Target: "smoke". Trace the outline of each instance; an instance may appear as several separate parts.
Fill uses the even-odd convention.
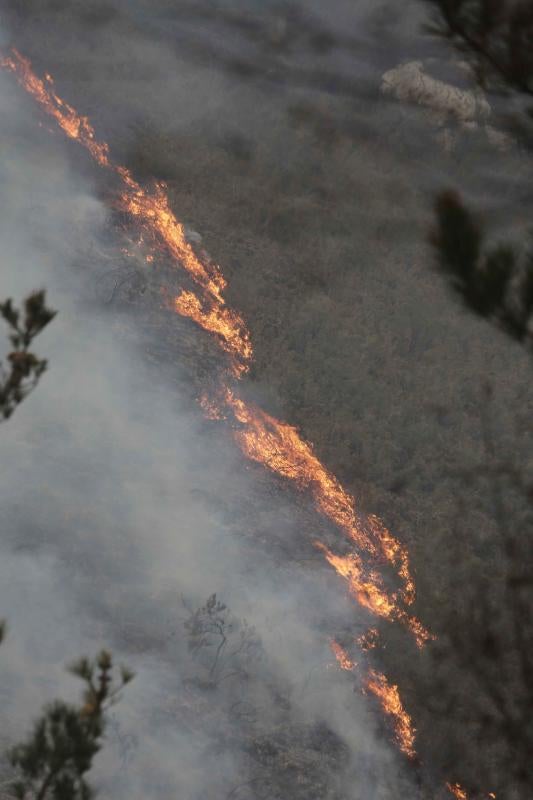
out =
[[[106,748],[98,758],[95,776],[104,796],[209,798],[254,796],[250,781],[278,768],[263,742],[292,753],[295,770],[327,773],[330,794],[369,800],[387,794],[413,796],[373,717],[345,675],[329,668],[328,636],[338,630],[356,634],[365,623],[308,543],[325,525],[305,503],[242,460],[219,425],[204,422],[192,403],[212,356],[202,336],[157,305],[157,283],[169,276],[163,264],[153,269],[134,260],[131,311],[125,299],[130,274],[118,255],[122,240],[105,199],[105,176],[90,167],[85,153],[53,131],[8,75],[0,75],[2,295],[19,299],[41,285],[59,314],[36,344],[51,364],[39,387],[2,430],[0,614],[7,617],[11,633],[0,651],[0,688],[7,740],[22,737],[44,701],[60,695],[76,698],[77,685],[63,670],[65,662],[106,645],[138,675],[113,713]],[[436,494],[411,500],[411,519],[431,520],[431,507],[450,491],[439,487],[438,447],[448,447],[452,436],[439,434],[413,404],[422,374],[427,403],[437,398],[460,416],[455,438],[468,442],[473,403],[469,368],[482,375],[488,362],[475,354],[495,351],[490,374],[502,382],[519,357],[463,320],[437,291],[420,251],[426,224],[419,195],[451,176],[461,182],[464,165],[437,157],[426,121],[413,109],[400,111],[393,101],[373,107],[383,70],[424,51],[419,43],[407,51],[406,38],[421,15],[414,2],[397,17],[386,4],[338,2],[332,26],[337,36],[353,30],[359,50],[346,43],[324,56],[311,48],[313,26],[279,5],[231,4],[261,26],[237,31],[227,15],[196,15],[186,3],[178,23],[165,2],[110,3],[18,3],[2,45],[14,42],[37,66],[58,78],[62,94],[91,119],[120,162],[127,159],[136,173],[174,179],[185,219],[210,240],[217,238],[211,211],[226,204],[236,226],[219,239],[222,269],[236,277],[252,331],[259,312],[267,316],[270,352],[256,339],[260,367],[252,391],[277,412],[290,406],[270,378],[288,351],[289,393],[299,398],[301,375],[310,375],[299,411],[310,439],[317,422],[345,412],[348,421],[326,424],[321,450],[355,482],[388,486],[405,467]],[[190,681],[200,670],[187,651],[182,597],[194,609],[213,592],[257,629],[265,651],[244,691],[240,682],[200,692]],[[352,115],[303,79],[313,65],[349,78],[357,64],[358,88],[339,82]],[[322,138],[319,148],[305,148],[286,117],[293,106]],[[337,741],[328,760],[326,734],[317,745],[304,744],[320,722],[348,749],[344,761]],[[485,150],[471,168],[475,196],[482,197],[488,169]],[[234,184],[249,168],[257,208],[239,200]],[[507,165],[490,162],[493,186],[508,190]],[[254,720],[229,721],[240,690]],[[257,235],[234,256],[242,218]],[[309,185],[330,211],[310,215]],[[283,254],[282,242],[301,247],[300,263]],[[268,264],[264,271],[252,259],[256,246]],[[268,167],[253,174],[257,150]],[[338,146],[342,166],[328,171]],[[467,380],[452,365],[466,359]],[[338,318],[339,292],[350,301]],[[194,161],[200,154],[208,165],[195,172]],[[148,285],[146,301],[138,297],[143,279]],[[257,59],[260,75],[245,72]],[[447,342],[435,359],[433,344]],[[358,23],[371,18],[360,37]]]
[[[46,287],[50,305],[60,314],[35,346],[51,363],[37,390],[2,429],[3,478],[1,483],[2,533],[0,608],[11,630],[1,653],[2,736],[6,743],[22,737],[45,702],[59,695],[75,699],[78,686],[62,669],[70,660],[105,646],[137,673],[121,704],[113,711],[106,747],[96,762],[95,779],[105,797],[220,797],[250,780],[250,756],[244,757],[242,741],[224,743],[228,706],[235,701],[235,688],[220,688],[203,720],[200,711],[186,718],[187,681],[195,669],[186,647],[183,598],[194,608],[215,590],[238,618],[246,617],[262,639],[265,656],[245,693],[256,716],[254,736],[267,735],[290,716],[298,746],[303,731],[323,724],[348,749],[341,776],[325,776],[342,784],[364,763],[369,785],[360,779],[347,791],[350,797],[369,797],[374,764],[397,779],[391,753],[375,732],[373,720],[345,677],[330,669],[327,621],[354,628],[354,608],[308,550],[298,554],[302,526],[319,524],[306,507],[299,509],[270,482],[246,471],[241,458],[222,432],[208,427],[191,405],[187,379],[177,356],[171,364],[147,365],[147,342],[132,313],[104,304],[106,270],[115,267],[105,252],[116,252],[121,241],[113,241],[114,218],[98,192],[98,176],[84,165],[85,153],[72,149],[58,133],[37,125],[39,113],[7,75],[0,75],[1,131],[3,147],[0,231],[2,242],[2,296],[19,300],[36,287]],[[183,83],[184,113],[190,121],[203,101]],[[159,79],[169,56],[152,45],[137,56],[157,63]],[[291,712],[269,708],[273,692],[283,691]],[[107,30],[117,52],[132,43]],[[86,94],[98,96],[106,63]],[[322,759],[323,741],[314,748]],[[105,102],[114,100],[108,87]]]

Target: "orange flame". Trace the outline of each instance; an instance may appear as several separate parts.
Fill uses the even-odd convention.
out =
[[[357,666],[356,662],[352,661],[343,647],[332,638],[330,641],[330,647],[341,669],[348,671],[353,671]]]
[[[447,783],[446,785],[451,794],[458,800],[468,800],[468,796],[465,790],[458,784],[453,784]]]
[[[78,115],[74,108],[57,96],[53,88],[53,79],[47,74],[44,82],[33,73],[30,62],[13,49],[11,56],[3,58],[0,63],[2,67],[15,73],[19,81],[25,89],[56,121],[59,126],[69,138],[78,140],[87,149],[100,165],[107,167],[111,166],[109,159],[109,149],[107,144],[98,142],[95,138],[95,132],[86,117]]]
[[[309,444],[302,439],[296,428],[275,419],[262,410],[239,399],[228,386],[222,385],[222,400],[239,426],[235,431],[235,438],[246,456],[311,492],[318,510],[339,527],[357,547],[375,560],[384,560],[395,568],[402,585],[396,592],[387,595],[381,578],[374,569],[368,569],[359,554],[335,555],[322,543],[316,543],[338,574],[347,580],[350,592],[361,605],[379,617],[403,622],[413,632],[419,647],[432,637],[419,621],[401,608],[400,603],[411,605],[415,597],[415,586],[411,576],[407,550],[392,535],[378,518],[372,515],[364,519],[357,513],[354,499],[320,461]],[[191,291],[183,291],[173,300],[172,307],[178,313],[193,320],[205,330],[214,335],[231,359],[231,371],[234,377],[241,377],[248,369],[253,353],[250,337],[244,322],[238,313],[227,307],[222,294],[227,284],[218,267],[196,253],[186,238],[184,226],[177,219],[171,209],[166,185],[159,181],[151,192],[136,182],[127,168],[115,165],[110,161],[108,144],[98,141],[88,118],[80,115],[56,94],[52,78],[48,74],[43,81],[33,73],[30,61],[13,49],[11,55],[0,59],[0,66],[14,73],[23,87],[55,121],[68,137],[84,146],[99,165],[113,171],[122,183],[118,205],[135,219],[140,229],[140,240],[144,233],[154,249],[146,257],[146,263],[153,263],[157,251],[162,248],[184,269],[203,294],[202,300]],[[393,718],[396,738],[400,749],[410,757],[414,757],[415,730],[409,716],[403,707],[397,686],[390,685],[383,674],[371,669],[365,683],[367,690],[379,699],[384,713]],[[332,640],[331,647],[341,668],[350,671],[357,666],[338,643]],[[201,404],[207,416],[213,419],[227,419],[217,403],[204,397]],[[447,784],[448,789],[459,800],[468,800],[466,793],[459,784]],[[375,631],[370,630],[367,638],[361,637],[360,645],[367,649],[376,646]]]
[[[174,309],[183,316],[191,318],[209,332],[219,337],[222,348],[228,352],[233,357],[232,364],[232,371],[237,378],[247,369],[246,364],[239,360],[239,355],[245,360],[250,359],[252,354],[251,345],[247,339],[243,340],[242,333],[235,324],[235,316],[232,311],[220,303],[211,303],[206,311],[197,296],[191,291],[182,291],[180,295],[174,298]]]
[[[238,376],[247,370],[247,364],[253,355],[248,331],[240,316],[226,307],[222,294],[227,283],[217,267],[202,261],[186,239],[184,227],[176,218],[170,206],[165,184],[159,181],[151,192],[139,185],[125,167],[113,165],[109,158],[108,144],[97,142],[95,132],[87,118],[77,114],[74,108],[59,98],[53,89],[52,79],[47,75],[46,82],[38,78],[32,71],[30,62],[14,49],[11,55],[2,59],[1,66],[13,72],[23,87],[56,122],[69,138],[75,140],[86,148],[99,165],[111,169],[119,178],[122,185],[118,207],[133,216],[141,228],[154,243],[159,242],[173,258],[203,290],[208,300],[208,310],[204,311],[199,300],[194,304],[176,298],[175,310],[192,319],[207,331],[217,334],[225,350],[233,356],[232,373]]]
[[[379,642],[379,631],[375,628],[371,628],[359,637],[358,636],[357,642],[363,651],[367,652],[374,649],[378,646]]]
[[[416,731],[410,717],[404,708],[400,696],[398,686],[389,684],[384,674],[371,669],[364,681],[365,690],[377,696],[384,714],[392,718],[396,742],[400,750],[413,760],[416,756],[415,743]],[[347,652],[335,639],[330,640],[330,646],[340,668],[346,671],[354,671],[358,665],[350,658]]]
[[[391,685],[383,674],[371,669],[365,682],[366,689],[377,697],[384,713],[392,718],[394,727],[396,741],[400,750],[413,760],[416,756],[416,752],[414,747],[416,730],[409,715],[404,709],[397,685]]]
[[[401,589],[388,596],[380,578],[375,571],[365,569],[359,555],[336,556],[320,544],[329,563],[348,581],[351,593],[366,609],[382,617],[404,621],[414,634],[419,646],[430,637],[421,624],[399,608],[399,603],[412,604],[415,593],[407,551],[374,515],[364,519],[356,512],[354,499],[323,465],[295,428],[242,401],[226,386],[222,386],[222,399],[239,425],[235,436],[244,454],[281,476],[293,480],[300,489],[310,489],[318,510],[338,526],[357,547],[373,558],[386,561],[394,567],[402,583]],[[114,171],[121,181],[120,207],[134,218],[140,228],[140,237],[155,247],[163,245],[172,258],[181,265],[203,292],[203,300],[191,291],[182,291],[173,301],[172,307],[177,312],[193,320],[218,339],[222,347],[231,356],[231,373],[238,378],[247,370],[252,356],[250,337],[241,317],[226,305],[222,295],[226,282],[219,269],[197,255],[187,240],[184,228],[171,209],[165,184],[156,182],[153,192],[141,187],[126,168],[111,163],[107,144],[98,142],[87,118],[81,116],[55,93],[51,77],[47,76],[46,83],[33,73],[30,62],[14,49],[12,54],[2,60],[2,66],[14,72],[22,85],[70,138],[82,144],[99,164]],[[216,404],[211,401],[210,410],[212,415]]]
[[[456,783],[455,784],[447,783],[446,786],[450,793],[458,800],[469,800],[468,795],[466,791],[460,784]],[[487,796],[487,800],[496,800],[496,793],[490,792]]]
[[[316,541],[316,546],[323,552],[328,562],[348,583],[350,593],[366,609],[379,617],[403,622],[414,635],[418,645],[422,646],[430,638],[430,634],[417,619],[408,615],[398,603],[414,598],[414,585],[410,576],[406,552],[376,517],[370,517],[368,525],[356,512],[354,500],[318,459],[311,446],[302,439],[296,428],[279,421],[259,408],[246,403],[226,386],[222,393],[223,401],[239,425],[235,432],[235,437],[243,452],[248,458],[260,463],[279,475],[293,481],[301,489],[310,489],[318,510],[338,526],[357,547],[372,557],[382,557],[397,568],[399,576],[404,579],[404,587],[396,593],[388,594],[383,586],[382,578],[376,571],[365,568],[362,557],[354,552],[344,556],[335,555],[322,543]]]

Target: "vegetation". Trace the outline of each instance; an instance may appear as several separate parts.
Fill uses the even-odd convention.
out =
[[[506,345],[504,337],[491,337],[444,301],[438,283],[428,271],[420,204],[415,197],[418,174],[404,169],[396,132],[356,104],[339,112],[328,96],[327,86],[343,86],[330,76],[319,96],[268,94],[248,105],[244,94],[222,94],[215,115],[206,107],[205,122],[162,129],[159,122],[144,127],[130,155],[137,174],[168,178],[175,209],[205,236],[204,244],[229,277],[229,296],[251,325],[256,351],[252,388],[275,412],[300,427],[325,462],[357,496],[361,508],[379,512],[409,547],[418,575],[420,615],[440,636],[425,672],[403,639],[383,651],[388,673],[399,683],[419,728],[419,743],[430,742],[425,760],[471,788],[507,795],[507,774],[523,786],[524,749],[513,764],[515,733],[526,720],[529,685],[522,680],[516,638],[524,627],[516,625],[528,603],[526,528],[530,480],[523,464],[508,457],[493,429],[517,428],[516,455],[527,437],[514,390],[524,369],[517,349]],[[494,247],[459,197],[447,194],[438,205],[434,239],[441,272],[469,307],[527,345],[525,275],[526,248]],[[316,87],[316,72],[285,67],[304,26],[296,14],[280,27],[241,25],[239,14],[224,17],[235,38],[241,30],[250,46],[245,58],[227,60],[226,66],[250,85],[267,75],[271,84]],[[214,599],[211,611],[191,612],[194,663],[213,693],[221,695],[221,664],[215,652],[231,653],[231,637],[210,626],[218,614]],[[265,552],[273,550],[267,515],[280,488],[266,479],[249,502],[228,486],[227,502],[235,529],[253,529],[255,541],[265,540]],[[281,714],[279,730],[248,740],[259,742],[251,751],[263,770],[256,796],[267,796],[288,750],[307,741]],[[176,349],[192,329],[174,319],[158,338],[158,354],[166,346],[173,365]],[[457,24],[472,25],[479,3],[441,3]],[[487,378],[488,369],[495,388],[491,402],[493,426],[476,422],[489,399],[476,388]],[[201,384],[209,367],[191,344],[187,368]],[[302,549],[286,539],[276,544],[284,560],[302,558]],[[483,63],[480,80],[503,72],[490,69],[478,42],[471,56]],[[310,796],[325,796],[305,780],[304,757],[295,771]],[[503,718],[491,698],[504,684],[507,708]],[[360,88],[349,81],[344,96],[358,98]],[[522,553],[518,573],[505,552]],[[496,516],[492,501],[502,494],[504,506]],[[319,735],[315,752],[325,751],[326,735]],[[224,54],[209,52],[213,64],[221,65]],[[417,155],[424,161],[424,143],[416,140]],[[97,89],[104,108],[105,85]],[[77,59],[68,65],[75,80]],[[494,26],[484,44],[496,40]],[[125,300],[119,288],[113,301]]]
[[[492,788],[499,796],[525,798],[533,793],[533,775],[531,771],[533,696],[533,486],[527,461],[521,464],[516,453],[505,459],[499,449],[494,420],[492,392],[488,385],[479,407],[482,459],[477,466],[457,473],[463,483],[457,498],[463,510],[466,492],[487,497],[496,539],[474,568],[470,551],[460,520],[460,510],[451,542],[456,544],[448,554],[448,574],[456,576],[449,586],[451,600],[444,639],[433,648],[435,680],[430,680],[433,709],[453,722],[447,728],[447,760],[449,767],[461,759],[472,788],[478,792]],[[487,245],[483,228],[455,191],[444,191],[435,201],[436,223],[430,239],[435,249],[437,267],[469,310],[495,324],[530,351],[533,340],[533,254],[531,243]],[[485,86],[489,78],[496,78],[503,87],[528,95],[533,94],[533,4],[529,2],[494,2],[490,0],[436,0],[441,14],[439,31],[457,40],[476,65],[478,80]],[[465,737],[454,732],[465,726],[468,740],[476,743],[469,757],[460,756]]]
[[[215,594],[195,610],[188,608],[184,626],[195,677],[186,682],[187,688],[186,707],[203,708],[203,714],[195,716],[194,724],[219,752],[226,748],[238,762],[242,781],[228,788],[227,794],[218,785],[218,791],[228,799],[261,798],[290,798],[301,800],[316,796],[329,800],[341,800],[344,796],[342,789],[349,760],[346,745],[324,722],[300,719],[297,708],[292,704],[290,688],[279,679],[253,627],[244,619],[238,619]]]
[[[248,624],[246,620],[241,621],[234,618],[225,604],[218,600],[216,594],[212,594],[204,605],[190,613],[184,624],[187,634],[189,651],[199,660],[207,659],[209,681],[215,685],[231,677],[246,678],[249,673],[250,665],[262,655],[261,642],[254,628]]]
[[[480,316],[493,320],[510,336],[530,348],[533,341],[531,325],[533,313],[533,250],[530,246],[522,253],[509,244],[500,244],[488,249],[484,246],[484,237],[482,229],[456,192],[446,191],[438,196],[435,206],[437,223],[431,238],[437,253],[439,269],[448,279],[467,307]]]
[[[30,350],[34,340],[51,321],[57,313],[46,306],[45,291],[31,293],[25,300],[23,313],[13,306],[11,298],[0,304],[0,314],[10,328],[9,337],[13,350],[7,357],[8,366],[5,368],[0,362],[0,416],[5,420],[11,416],[16,408],[33,390],[47,367],[47,361],[39,358]]]
[[[124,667],[120,668],[118,682],[114,676],[112,656],[104,649],[93,662],[84,657],[70,667],[70,672],[82,680],[85,686],[80,708],[60,700],[47,706],[35,724],[32,735],[26,741],[13,746],[6,755],[16,775],[11,786],[12,795],[20,800],[89,800],[94,794],[85,777],[101,747],[105,728],[105,713],[117,701],[124,686],[132,680],[134,674]],[[44,290],[30,294],[25,300],[23,314],[14,307],[10,299],[0,304],[0,313],[10,328],[10,340],[14,349],[7,358],[10,368],[3,370],[0,392],[0,413],[6,420],[35,387],[47,366],[47,361],[36,356],[30,349],[34,340],[57,314],[46,306]],[[5,637],[5,623],[0,621],[0,644]]]
[[[475,64],[478,77],[484,85],[489,77],[496,77],[507,86],[529,94],[533,95],[533,4],[528,0],[428,0],[432,5],[437,7],[440,15],[436,25],[429,27],[433,31],[457,40]]]
[[[122,666],[118,683],[113,676],[113,664],[111,655],[105,650],[93,661],[83,657],[69,669],[72,674],[80,678],[85,685],[81,707],[77,707],[59,700],[46,707],[41,717],[35,724],[33,732],[27,741],[14,746],[8,753],[8,758],[17,775],[12,786],[13,795],[20,800],[88,800],[95,794],[85,778],[101,746],[105,728],[105,713],[112,704],[117,701],[124,686],[132,680],[133,674]]]

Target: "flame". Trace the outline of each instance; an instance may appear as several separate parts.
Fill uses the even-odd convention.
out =
[[[78,140],[91,154],[100,165],[107,167],[111,166],[109,159],[109,149],[107,143],[99,143],[95,138],[94,130],[86,117],[78,115],[74,108],[57,96],[53,88],[53,81],[50,75],[46,74],[44,82],[34,74],[29,60],[20,55],[17,50],[13,49],[12,55],[2,58],[0,65],[16,74],[19,81],[25,89],[56,121],[59,126],[69,138]]]
[[[57,123],[67,136],[84,146],[99,165],[113,171],[119,178],[121,185],[118,203],[119,208],[132,216],[148,239],[156,245],[163,246],[168,254],[182,267],[205,294],[208,307],[206,312],[196,297],[196,304],[184,301],[183,294],[177,299],[173,309],[192,319],[209,332],[217,334],[225,350],[233,356],[232,373],[237,376],[246,371],[252,356],[252,349],[249,335],[243,320],[237,313],[227,308],[222,293],[226,286],[226,281],[217,267],[200,258],[186,239],[184,227],[176,218],[171,209],[165,184],[158,181],[152,191],[142,187],[132,176],[127,168],[115,165],[110,161],[108,144],[97,141],[94,130],[86,117],[80,115],[54,92],[52,78],[48,74],[43,82],[33,72],[29,61],[14,49],[10,56],[2,58],[0,65],[14,73],[23,87]],[[153,252],[147,260],[153,262]]]
[[[242,334],[234,324],[235,317],[232,311],[220,303],[211,303],[205,310],[196,294],[189,291],[182,291],[180,295],[174,298],[173,305],[175,310],[183,316],[191,318],[207,331],[219,337],[222,348],[228,352],[233,358],[231,363],[233,375],[238,378],[248,368],[239,357],[247,361],[251,358],[252,352],[251,345],[246,338],[243,342]]]
[[[203,411],[206,418],[213,421],[219,421],[225,418],[216,404],[212,402],[208,396],[204,394],[198,400],[199,404]]]
[[[404,707],[400,696],[398,687],[389,683],[385,675],[371,668],[364,680],[365,690],[373,694],[379,701],[385,715],[392,718],[396,742],[400,750],[412,759],[416,758],[415,742],[416,732],[411,719]],[[349,657],[347,651],[333,638],[330,642],[330,646],[340,668],[346,671],[354,671],[358,665]]]
[[[246,456],[311,493],[318,511],[336,525],[354,545],[376,564],[383,560],[394,568],[402,586],[394,592],[387,593],[380,575],[366,564],[358,553],[337,556],[322,543],[316,542],[328,562],[348,583],[350,592],[364,608],[379,617],[404,623],[413,634],[420,647],[432,637],[419,620],[409,615],[402,605],[412,605],[415,598],[415,586],[411,575],[407,550],[373,514],[364,519],[357,511],[354,499],[318,459],[311,445],[304,441],[297,429],[272,417],[261,409],[244,402],[223,382],[220,393],[223,403],[237,425],[233,432],[241,449]],[[141,186],[126,168],[110,161],[108,144],[98,141],[90,122],[56,94],[52,77],[46,73],[44,81],[33,73],[30,61],[13,48],[9,56],[0,58],[0,66],[14,73],[23,87],[69,138],[80,143],[100,166],[110,170],[118,177],[121,186],[117,206],[134,219],[139,229],[139,241],[152,249],[144,258],[150,265],[161,250],[181,266],[200,290],[200,295],[184,290],[174,298],[171,307],[179,314],[192,320],[215,337],[230,359],[232,377],[239,378],[248,370],[253,351],[249,334],[241,316],[226,305],[223,294],[227,284],[219,268],[205,255],[199,256],[187,240],[183,224],[178,221],[171,209],[167,188],[163,182],[156,182],[151,190]],[[366,689],[377,697],[385,714],[393,719],[396,740],[401,750],[411,758],[415,757],[415,728],[402,703],[397,685],[390,685],[382,673],[370,669],[365,682]],[[352,671],[358,666],[333,639],[330,645],[342,670]],[[212,419],[228,419],[217,401],[204,397],[200,401],[206,415]],[[372,629],[358,641],[364,650],[377,646],[377,631]],[[447,784],[449,791],[459,800],[469,800],[465,791],[459,784]],[[495,794],[489,793],[488,798],[495,800]]]
[[[365,688],[377,697],[384,713],[393,719],[393,723],[396,741],[399,749],[412,759],[416,758],[415,741],[416,730],[409,715],[403,706],[397,686],[389,683],[385,675],[371,668],[365,681]]]
[[[359,552],[346,555],[336,555],[320,542],[316,543],[328,562],[348,583],[350,593],[365,608],[376,616],[406,624],[421,647],[431,636],[416,618],[409,615],[402,605],[411,605],[415,597],[415,586],[411,576],[407,550],[374,515],[365,518],[357,511],[354,499],[318,459],[311,445],[303,439],[296,428],[271,416],[261,409],[244,401],[226,384],[222,382],[217,400],[202,398],[201,403],[207,416],[213,419],[233,419],[235,439],[246,456],[311,493],[317,510],[339,528]],[[231,374],[237,379],[248,370],[253,354],[251,340],[244,321],[238,313],[228,307],[223,297],[226,281],[218,268],[205,255],[199,256],[187,240],[184,228],[171,209],[166,185],[159,181],[151,190],[141,186],[126,167],[114,165],[110,160],[108,144],[98,141],[88,119],[80,115],[57,95],[49,74],[42,80],[35,75],[28,60],[14,49],[11,55],[2,59],[0,65],[14,73],[23,87],[56,122],[68,137],[84,146],[97,163],[115,174],[120,184],[117,206],[136,222],[140,239],[149,250],[145,260],[151,264],[161,249],[184,269],[199,291],[184,290],[170,303],[174,311],[192,320],[215,337],[231,360]],[[413,758],[415,733],[410,717],[404,709],[396,686],[390,685],[383,674],[371,669],[365,682],[366,689],[378,698],[385,714],[393,718],[396,739],[403,752]],[[388,593],[375,566],[383,561],[395,569],[401,585],[395,592]],[[331,647],[342,670],[352,670],[357,666],[339,644],[332,640]],[[367,566],[368,559],[373,559],[374,567]]]
[[[330,641],[330,647],[340,668],[347,671],[353,671],[357,666],[356,662],[352,661],[343,647],[332,638]]]
[[[468,796],[466,791],[458,784],[447,783],[446,786],[450,792],[457,800],[468,800]]]
[[[420,647],[432,637],[420,621],[408,614],[400,605],[402,601],[412,601],[414,597],[414,585],[410,576],[406,551],[376,517],[370,517],[368,523],[356,513],[354,500],[320,461],[309,444],[303,440],[296,428],[274,418],[261,409],[245,402],[230,388],[224,387],[220,400],[232,414],[238,426],[233,434],[246,457],[261,464],[277,474],[294,482],[299,489],[311,491],[317,510],[337,525],[358,549],[374,559],[382,557],[394,566],[403,582],[403,588],[390,594],[385,590],[381,576],[375,570],[366,567],[361,555],[354,553],[343,556],[335,555],[321,542],[314,543],[324,554],[327,561],[348,583],[350,594],[367,610],[379,617],[404,623],[413,634]]]
[[[388,595],[376,570],[367,568],[359,555],[337,556],[320,544],[327,560],[348,583],[350,592],[366,609],[380,617],[404,622],[413,633],[419,646],[429,639],[429,635],[420,622],[401,609],[399,603],[411,605],[415,595],[407,551],[374,515],[364,519],[356,510],[354,499],[320,461],[309,444],[303,440],[296,428],[277,420],[259,408],[246,403],[224,384],[220,394],[238,425],[234,436],[245,455],[279,475],[293,481],[301,489],[310,489],[318,511],[338,526],[357,548],[376,561],[385,561],[394,567],[402,585],[398,591]],[[173,299],[172,308],[178,313],[193,320],[216,338],[231,358],[231,375],[239,378],[248,368],[253,352],[249,335],[241,316],[225,304],[222,294],[227,284],[219,269],[206,258],[200,258],[186,239],[184,227],[171,210],[166,185],[159,181],[152,190],[141,187],[128,170],[111,162],[107,144],[98,142],[87,118],[80,115],[56,94],[50,75],[43,81],[33,73],[30,62],[14,49],[11,55],[2,59],[1,65],[14,73],[22,85],[68,136],[83,145],[100,165],[113,171],[120,180],[119,207],[136,221],[142,242],[153,249],[146,258],[149,263],[160,246],[182,267],[201,290],[201,296],[185,289]],[[215,410],[216,403],[210,402],[210,415],[225,416]]]
[[[379,631],[375,628],[371,628],[359,637],[358,636],[357,642],[363,651],[367,652],[374,649],[378,646],[379,642]]]
[[[398,686],[389,684],[385,675],[371,668],[363,682],[366,691],[371,692],[379,701],[385,715],[392,718],[396,743],[401,751],[411,759],[416,758],[415,742],[416,730],[409,715],[404,708],[400,696]],[[330,646],[340,668],[346,671],[354,671],[357,667],[357,663],[350,658],[347,651],[333,638],[330,642]]]
[[[457,783],[453,784],[449,783],[446,783],[446,786],[450,793],[458,800],[470,800],[466,791],[461,785]],[[490,792],[487,796],[487,800],[496,800],[496,793]]]

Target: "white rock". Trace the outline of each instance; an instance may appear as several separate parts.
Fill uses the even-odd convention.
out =
[[[507,149],[511,143],[510,137],[488,124],[491,113],[491,107],[480,89],[464,90],[425,74],[423,63],[419,61],[412,61],[400,65],[386,72],[382,77],[381,90],[384,94],[391,95],[403,102],[413,103],[427,109],[431,122],[442,129],[452,117],[464,130],[476,130],[480,125],[485,129],[489,141],[499,149]],[[449,130],[440,131],[439,138],[447,150],[453,149],[455,139]]]

